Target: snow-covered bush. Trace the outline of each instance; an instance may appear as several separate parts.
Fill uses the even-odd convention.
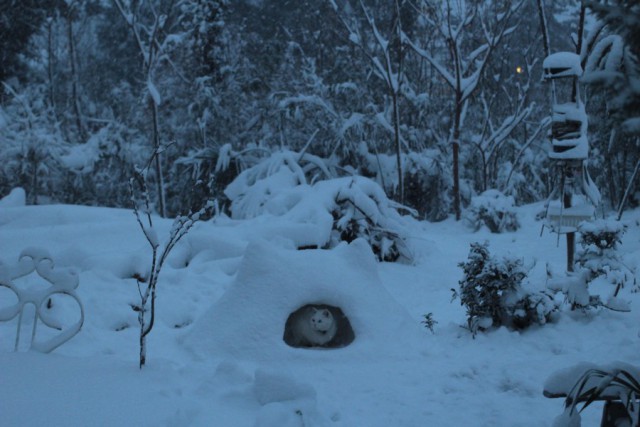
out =
[[[626,229],[625,225],[617,221],[601,219],[590,222],[583,222],[577,230],[581,233],[580,242],[580,247],[576,255],[576,271],[566,277],[551,278],[547,286],[552,290],[563,293],[567,302],[573,310],[603,307],[618,311],[630,311],[629,303],[619,298],[619,292],[627,285],[636,284],[634,272],[627,266],[623,262],[617,248]],[[600,292],[592,292],[589,288],[598,288]]]
[[[465,222],[469,227],[475,231],[479,230],[484,224],[492,233],[501,233],[505,231],[515,231],[520,227],[515,210],[515,202],[512,196],[506,196],[497,190],[493,189],[484,192],[478,196],[472,198],[470,206],[466,210],[464,217]]]
[[[42,201],[42,195],[53,196],[61,192],[62,173],[60,173],[59,160],[67,145],[57,125],[50,120],[50,111],[44,101],[45,86],[40,86],[24,89],[15,89],[7,84],[0,82],[0,98],[7,94],[7,100],[0,108],[0,172],[0,194],[5,194],[14,187],[19,186],[26,190],[27,204],[37,204]]]
[[[618,221],[601,219],[591,222],[583,222],[578,229],[581,235],[580,243],[581,247],[577,254],[577,264],[582,268],[587,270],[589,274],[588,281],[591,281],[598,277],[606,277],[609,282],[616,286],[617,291],[634,278],[633,272],[623,263],[620,255],[617,250],[618,246],[621,242],[622,236],[626,230],[626,225]]]
[[[332,180],[339,185],[335,194],[331,214],[333,218],[332,237],[329,246],[333,247],[342,241],[350,242],[358,238],[363,238],[368,241],[376,257],[381,261],[396,261],[400,259],[409,261],[413,258],[406,244],[407,233],[402,224],[402,219],[396,210],[402,206],[388,199],[382,188],[372,181],[358,177]]]
[[[208,147],[191,149],[176,160],[173,165],[172,170],[173,175],[181,178],[174,189],[169,188],[168,192],[174,191],[181,206],[190,206],[198,210],[202,201],[216,199],[224,206],[228,205],[229,200],[224,192],[227,186],[238,177],[240,173],[260,163],[271,156],[272,152],[269,148],[260,147],[253,143],[246,144],[243,150],[238,151],[234,150],[231,143],[226,143],[218,147]]]
[[[441,154],[438,150],[427,150],[423,152],[410,152],[403,158],[404,162],[405,204],[417,211],[420,217],[430,221],[440,221],[446,219],[451,209],[452,202],[450,192],[452,185],[451,174],[447,169],[447,162],[440,158]]]
[[[527,291],[523,286],[523,282],[528,273],[523,264],[523,260],[513,257],[495,258],[490,254],[487,243],[477,243],[472,243],[467,261],[459,264],[464,272],[464,277],[459,282],[459,290],[452,289],[454,298],[460,298],[461,304],[466,307],[467,315],[467,326],[474,335],[479,331],[483,331],[493,327],[505,326],[515,329],[523,329],[535,324],[544,324],[549,320],[551,313],[557,309],[552,297],[543,292],[532,293]]]
[[[59,163],[65,174],[66,182],[64,193],[59,197],[66,203],[96,204],[103,206],[127,206],[129,201],[128,178],[133,173],[135,164],[141,164],[147,161],[147,149],[143,148],[146,144],[140,136],[124,125],[116,122],[112,122],[90,135],[84,144],[69,145],[61,155]]]
[[[306,153],[298,153],[287,150],[270,153],[272,154],[241,172],[223,191],[232,203],[231,208],[232,217],[242,219],[256,217],[268,211],[268,201],[277,194],[297,186],[311,183],[320,178],[330,178],[334,175],[328,168],[323,159]],[[227,168],[231,160],[231,152],[223,156],[224,151],[221,149],[216,170],[223,170]]]
[[[621,289],[628,285],[636,283],[634,272],[627,266],[623,262],[617,248],[627,227],[618,221],[601,219],[590,222],[583,222],[578,229],[581,235],[580,240],[580,248],[577,253],[576,260],[576,273],[565,282],[562,288],[556,285],[556,290],[564,291],[567,301],[571,305],[572,309],[596,307],[603,307],[620,311],[629,311],[628,303],[617,297]],[[613,289],[606,296],[604,302],[600,295],[590,293],[589,287],[598,285],[613,285]],[[551,282],[557,284],[562,281]]]
[[[404,172],[405,196],[405,202],[408,206],[417,211],[420,217],[430,221],[439,221],[445,219],[450,211],[452,201],[449,193],[452,186],[451,174],[446,160],[442,158],[442,151],[435,149],[420,151],[411,151],[402,156],[402,167]],[[397,168],[397,160],[395,155],[380,153],[369,153],[366,143],[361,143],[358,148],[357,157],[361,165],[360,173],[373,179],[384,188],[387,194],[399,194]]]
[[[273,216],[285,220],[289,229],[297,225],[304,226],[306,231],[297,230],[288,235],[298,247],[311,247],[332,248],[342,241],[350,242],[360,237],[368,241],[379,261],[412,261],[412,255],[406,243],[408,231],[404,224],[405,220],[397,211],[404,207],[390,200],[380,186],[372,180],[357,176],[322,180],[312,183],[317,179],[323,177],[331,178],[332,173],[320,158],[286,151],[273,154],[256,165],[245,170],[224,190],[230,200],[232,217],[236,219],[249,219],[258,217]]]

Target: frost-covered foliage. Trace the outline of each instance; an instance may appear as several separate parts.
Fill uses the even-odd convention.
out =
[[[308,231],[299,231],[290,236],[298,247],[315,247],[332,248],[342,241],[350,242],[360,237],[368,241],[380,261],[411,261],[412,255],[406,243],[408,235],[405,225],[405,220],[397,210],[405,208],[389,199],[382,188],[372,180],[357,176],[322,180],[314,183],[316,178],[324,176],[331,178],[332,172],[319,157],[286,151],[276,153],[244,171],[224,190],[231,203],[230,210],[234,219],[248,219],[260,216],[273,216],[306,227]]]
[[[566,277],[551,279],[548,285],[553,290],[563,292],[572,309],[583,309],[603,307],[619,311],[630,311],[628,303],[619,297],[619,293],[626,285],[635,284],[635,274],[629,267],[625,265],[617,248],[626,229],[625,225],[617,221],[600,219],[592,222],[583,222],[578,229],[581,234],[580,245],[576,258],[576,272]],[[590,292],[590,287],[597,287],[605,291],[597,293]]]
[[[288,150],[274,152],[268,157],[263,159],[253,166],[240,173],[227,187],[224,191],[225,195],[232,201],[231,210],[233,218],[252,218],[260,215],[268,210],[267,204],[275,195],[285,190],[298,186],[312,183],[319,178],[330,178],[335,175],[328,167],[323,159],[309,154],[292,152]],[[229,165],[230,156],[223,154],[229,150],[221,151],[216,169],[223,170]]]
[[[80,144],[71,143],[60,122],[54,117],[54,113],[43,99],[44,87],[33,87],[26,89],[14,88],[5,84],[3,88],[10,101],[0,107],[0,156],[3,160],[0,166],[0,194],[6,194],[12,185],[25,188],[28,204],[56,202],[108,206],[124,206],[129,202],[127,184],[135,163],[141,163],[146,154],[140,154],[147,148],[141,148],[145,143],[135,131],[116,121],[103,124],[87,136],[87,140]]]
[[[501,162],[498,166],[496,184],[496,188],[500,188],[504,194],[512,196],[517,200],[519,205],[531,203],[545,199],[547,197],[549,176],[549,159],[546,150],[536,150],[524,147],[521,151],[517,164],[507,161]]]
[[[333,219],[332,235],[330,246],[335,246],[341,241],[351,242],[357,238],[363,238],[368,241],[376,257],[381,261],[411,261],[413,257],[406,243],[408,236],[407,231],[403,225],[404,221],[397,211],[401,206],[387,198],[383,190],[375,183],[367,179],[354,177],[333,180],[338,186],[331,212]],[[323,183],[319,183],[318,188],[324,187]]]
[[[577,254],[577,263],[586,275],[585,279],[588,284],[600,278],[614,286],[614,297],[618,295],[619,291],[627,285],[635,284],[635,273],[623,261],[618,249],[622,236],[626,230],[626,226],[618,221],[600,219],[595,221],[582,223],[579,228],[581,235],[580,243],[581,247]],[[606,305],[610,306],[614,302],[610,299]]]
[[[464,219],[467,225],[475,231],[479,230],[484,224],[492,233],[501,233],[505,231],[515,231],[520,227],[515,209],[515,202],[513,197],[504,195],[500,191],[492,189],[484,192],[478,196],[472,198],[471,203],[465,212]]]
[[[62,191],[59,163],[59,159],[67,145],[63,140],[59,130],[48,118],[50,112],[43,100],[44,87],[38,86],[23,90],[15,89],[4,82],[0,88],[0,99],[5,93],[10,101],[0,106],[0,159],[0,194],[7,194],[12,187],[19,186],[25,189],[27,196],[27,202],[37,204],[41,195],[51,196]]]
[[[451,208],[450,190],[452,186],[452,182],[449,167],[439,150],[433,149],[419,152],[411,151],[402,156],[402,166],[404,173],[405,195],[405,202],[408,206],[417,211],[420,216],[430,221],[439,221],[446,218]],[[370,153],[366,144],[360,143],[358,150],[363,175],[374,178],[389,194],[398,194],[398,187],[397,163],[395,156],[378,153]]]
[[[75,203],[123,206],[129,201],[128,192],[128,179],[133,173],[135,164],[140,164],[146,161],[138,145],[142,142],[128,129],[124,126],[114,122],[103,127],[94,134],[90,135],[86,143],[70,146],[60,157],[60,163],[66,172],[69,189],[63,200],[68,203]]]
[[[463,279],[459,281],[459,290],[452,289],[454,298],[460,298],[460,303],[466,307],[467,315],[467,325],[472,334],[502,325],[516,329],[523,329],[535,324],[544,324],[550,319],[551,313],[557,309],[552,297],[544,292],[530,292],[525,289],[523,282],[527,276],[527,272],[521,259],[513,257],[505,257],[499,259],[491,255],[488,248],[488,243],[477,243],[472,243],[467,261],[459,264],[464,273]]]
[[[640,12],[640,5],[632,0],[618,0],[609,4],[594,0],[590,2],[590,7],[613,34],[607,35],[596,42],[587,60],[584,79],[586,83],[611,91],[606,100],[608,112],[616,118],[623,131],[636,136],[640,135],[640,69],[638,39],[640,32],[640,20],[638,16]]]

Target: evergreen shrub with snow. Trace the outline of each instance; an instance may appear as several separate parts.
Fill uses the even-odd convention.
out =
[[[576,258],[576,271],[572,276],[551,280],[549,287],[557,291],[563,292],[572,309],[582,309],[598,307],[603,307],[619,311],[630,311],[628,303],[622,300],[618,296],[621,289],[630,284],[635,284],[635,276],[633,271],[624,264],[617,248],[627,227],[618,221],[601,219],[590,222],[583,222],[578,229],[580,233],[580,246]],[[612,285],[612,289],[603,301],[600,295],[591,293],[589,287],[598,285]]]
[[[476,242],[471,244],[468,260],[459,264],[464,273],[463,279],[459,281],[459,290],[452,289],[454,299],[459,298],[462,305],[466,307],[467,315],[467,326],[474,336],[477,332],[487,330],[493,327],[506,326],[513,329],[524,329],[534,324],[544,324],[549,320],[551,315],[557,308],[551,296],[544,292],[530,292],[525,289],[523,282],[528,273],[521,259],[513,257],[496,258],[490,254],[487,243],[480,243]]]
[[[276,152],[239,174],[224,190],[231,203],[230,209],[233,219],[269,218],[274,227],[281,219],[284,227],[292,230],[296,227],[305,228],[306,232],[296,231],[288,235],[284,231],[281,235],[292,238],[299,248],[333,248],[341,242],[350,242],[361,237],[369,243],[378,260],[411,262],[413,257],[407,245],[408,229],[405,225],[405,220],[399,212],[404,206],[394,202],[387,197],[382,187],[372,180],[358,176],[337,178],[334,171],[326,164],[327,160],[307,154],[284,151]]]
[[[492,233],[501,233],[505,231],[516,231],[520,227],[515,210],[515,202],[512,196],[506,196],[497,190],[493,189],[484,192],[478,196],[472,198],[470,206],[466,210],[464,217],[465,222],[469,227],[475,231],[479,230],[484,224]]]
[[[404,173],[404,203],[411,208],[416,210],[419,216],[429,221],[440,221],[446,219],[451,209],[452,201],[450,195],[450,190],[452,186],[451,174],[446,160],[442,158],[441,150],[429,149],[421,151],[408,151],[402,158],[402,169]],[[395,155],[380,153],[370,153],[365,142],[358,145],[357,159],[360,164],[359,173],[373,179],[383,187],[387,194],[399,194],[399,188],[397,169],[397,160]]]
[[[615,286],[617,291],[634,279],[633,272],[623,262],[617,250],[627,226],[618,221],[608,220],[597,220],[592,222],[583,222],[578,229],[581,234],[580,244],[581,248],[578,252],[577,264],[588,273],[587,281],[590,282],[599,277],[604,277]]]
[[[333,180],[342,183],[334,198],[334,204],[331,212],[333,220],[331,248],[335,246],[340,242],[344,241],[349,243],[358,238],[364,238],[370,245],[378,260],[395,262],[400,259],[411,260],[412,256],[405,243],[407,235],[401,224],[401,218],[396,210],[399,206],[387,198],[383,190],[372,181],[360,178]]]

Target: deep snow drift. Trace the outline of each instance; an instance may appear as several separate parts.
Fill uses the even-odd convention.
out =
[[[500,329],[473,337],[463,327],[466,313],[457,301],[451,302],[451,291],[462,277],[458,263],[466,260],[470,242],[489,240],[491,253],[518,255],[530,266],[529,286],[544,288],[547,263],[556,272],[564,269],[564,243],[548,232],[540,236],[540,223],[535,220],[540,204],[518,208],[520,231],[495,235],[483,229],[474,233],[452,220],[432,224],[411,221],[411,243],[416,265],[377,263],[361,242],[326,250],[295,251],[290,240],[272,235],[265,216],[239,222],[225,218],[197,225],[175,250],[159,277],[156,326],[149,336],[148,365],[141,371],[137,368],[138,336],[137,313],[131,308],[140,300],[133,275],[144,272],[149,262],[149,249],[131,211],[71,206],[24,206],[16,202],[0,206],[0,261],[6,265],[16,262],[23,248],[34,246],[48,250],[56,260],[56,268],[73,269],[81,281],[76,291],[85,308],[85,322],[79,334],[49,355],[28,351],[24,336],[18,352],[13,352],[16,320],[0,324],[0,424],[10,426],[51,426],[88,425],[277,427],[310,426],[485,426],[490,427],[547,426],[562,412],[563,401],[543,398],[542,389],[550,373],[583,362],[605,365],[617,361],[639,365],[640,295],[623,290],[624,297],[632,301],[630,314],[608,311],[570,312],[565,305],[553,323],[521,332]],[[295,349],[280,340],[287,314],[309,301],[340,305],[352,322],[357,340],[342,349]],[[640,264],[640,211],[624,214],[628,229],[620,249],[624,263],[633,268]],[[583,425],[599,425],[600,409],[596,405],[583,413]],[[433,334],[421,325],[422,315],[431,312],[437,323]],[[166,236],[172,222],[155,219],[160,237]],[[19,280],[19,286],[38,286],[37,279]],[[0,304],[12,297],[0,287]],[[29,315],[25,315],[25,331],[30,331]]]

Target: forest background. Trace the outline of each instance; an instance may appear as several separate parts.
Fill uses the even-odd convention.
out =
[[[0,19],[0,197],[16,187],[25,188],[29,204],[56,203],[130,207],[129,179],[138,168],[146,168],[155,210],[163,217],[202,207],[207,200],[218,199],[223,210],[229,206],[224,190],[243,170],[267,161],[267,168],[289,167],[300,184],[351,174],[374,178],[391,198],[415,210],[419,218],[435,222],[460,213],[475,195],[494,188],[523,204],[546,199],[556,178],[547,154],[551,106],[550,89],[542,80],[542,61],[549,53],[564,51],[579,52],[585,72],[582,80],[589,118],[590,168],[607,208],[639,205],[640,180],[635,179],[640,163],[640,6],[633,0],[599,1],[397,0],[1,0]]]

